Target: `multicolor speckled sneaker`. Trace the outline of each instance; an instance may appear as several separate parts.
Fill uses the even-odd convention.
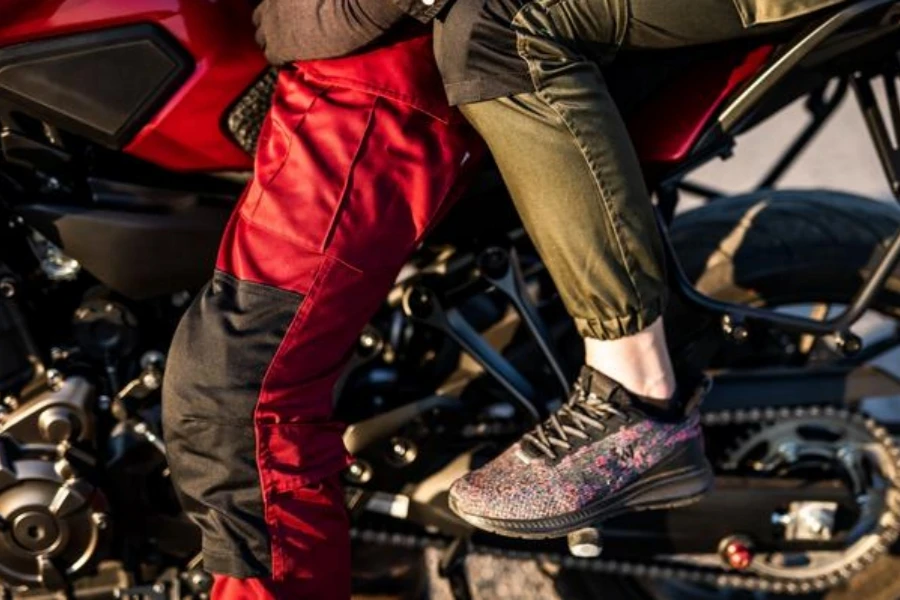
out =
[[[568,402],[554,415],[492,461],[455,482],[450,491],[450,507],[465,520],[479,528],[503,535],[526,538],[556,537],[630,511],[661,509],[688,504],[700,498],[712,485],[714,475],[704,453],[697,406],[706,386],[693,386],[690,399],[679,393],[667,412],[640,400],[609,378],[585,366]]]

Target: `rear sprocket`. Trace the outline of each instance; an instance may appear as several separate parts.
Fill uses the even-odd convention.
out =
[[[750,472],[756,475],[778,477],[818,471],[844,480],[855,499],[859,510],[857,519],[847,531],[846,544],[842,550],[775,553],[758,556],[751,567],[753,571],[764,576],[785,579],[810,579],[834,577],[836,573],[870,563],[884,551],[884,532],[896,528],[897,489],[893,483],[897,479],[898,468],[893,446],[882,443],[871,426],[862,417],[841,412],[824,412],[768,423],[750,431],[728,454],[721,467],[729,471]],[[790,505],[783,514],[773,516],[773,526],[780,527],[786,539],[826,541],[832,537],[838,507],[827,503],[797,502]]]

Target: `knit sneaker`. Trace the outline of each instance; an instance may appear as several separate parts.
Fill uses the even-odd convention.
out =
[[[696,502],[713,484],[713,472],[704,454],[698,404],[708,385],[691,386],[691,395],[678,393],[667,411],[645,402],[605,376],[585,366],[567,403],[556,413],[492,461],[455,482],[450,491],[449,505],[458,515],[476,527],[502,535],[524,538],[558,537],[625,512],[668,508]]]

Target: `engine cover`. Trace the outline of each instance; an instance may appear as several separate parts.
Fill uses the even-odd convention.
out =
[[[94,391],[85,380],[74,377],[22,405],[5,419],[0,431],[0,531],[0,582],[19,590],[41,588],[52,590],[63,590],[71,577],[83,569],[102,553],[109,540],[108,506],[104,496],[74,466],[82,461],[71,458],[80,453],[71,445],[87,438],[91,429],[87,405]]]
[[[0,536],[0,579],[9,584],[31,588],[64,589],[68,579],[89,563],[106,542],[108,527],[105,503],[102,496],[85,480],[72,477],[65,461],[51,462],[47,460],[23,460],[0,464],[0,518],[6,525]]]

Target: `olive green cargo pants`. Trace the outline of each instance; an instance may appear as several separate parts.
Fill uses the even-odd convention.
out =
[[[766,30],[770,25],[745,28],[732,0],[537,0],[525,4],[512,21],[520,57],[527,63],[535,92],[463,105],[461,110],[487,142],[531,238],[546,263],[567,308],[583,335],[603,339],[614,339],[639,332],[663,314],[667,293],[663,251],[650,199],[633,145],[599,68],[596,47],[612,56],[621,48],[658,49],[717,42]]]

